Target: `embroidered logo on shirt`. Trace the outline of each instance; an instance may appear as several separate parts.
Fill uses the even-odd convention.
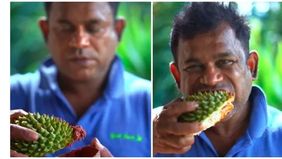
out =
[[[119,133],[110,133],[110,139],[115,140],[119,139],[123,140],[127,140],[135,142],[142,142],[143,139],[142,136],[141,136],[137,134],[120,133]]]

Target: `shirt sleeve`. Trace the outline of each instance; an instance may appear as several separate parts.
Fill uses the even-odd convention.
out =
[[[28,104],[29,106],[29,101],[31,94],[31,88],[34,83],[33,76],[34,76],[33,74],[29,74],[21,75],[18,74],[16,75],[11,76],[10,81],[10,108],[11,110],[16,109],[22,109],[26,111],[29,111]]]

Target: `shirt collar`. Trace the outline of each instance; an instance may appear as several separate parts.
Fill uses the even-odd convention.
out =
[[[122,96],[124,91],[122,91],[124,88],[124,69],[122,64],[119,58],[115,54],[115,57],[112,63],[108,76],[108,81],[105,88],[104,94],[106,98],[116,98]]]
[[[44,90],[45,89],[51,89],[53,91],[57,91],[55,90],[59,89],[57,82],[57,72],[58,72],[52,59],[50,58],[49,58],[44,61],[39,70],[40,74],[40,81],[40,85],[39,87]]]
[[[266,129],[267,125],[267,104],[266,100],[265,95],[261,88],[257,86],[253,86],[252,89],[250,96],[251,109],[251,113],[249,125],[248,130],[249,134],[252,139],[255,138],[261,137]]]
[[[115,56],[112,63],[110,67],[110,70],[108,76],[108,80],[105,87],[104,94],[105,98],[116,98],[122,95],[123,94],[121,90],[123,89],[124,83],[124,69],[122,64],[118,56],[116,54]],[[47,58],[49,59],[45,60],[40,68],[41,79],[40,84],[40,88],[43,89],[50,89],[53,91],[58,92],[60,89],[58,85],[57,78],[57,74],[58,70],[53,61],[51,58]]]

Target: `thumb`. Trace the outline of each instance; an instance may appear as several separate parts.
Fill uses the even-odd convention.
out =
[[[92,143],[99,152],[102,158],[103,157],[113,157],[113,156],[109,150],[104,146],[103,146],[97,138],[94,138],[93,142],[92,140]]]

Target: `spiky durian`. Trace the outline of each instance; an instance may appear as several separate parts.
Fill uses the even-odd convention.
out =
[[[230,103],[234,101],[234,95],[233,93],[222,90],[218,90],[214,91],[201,91],[189,96],[184,99],[186,101],[195,101],[199,104],[196,110],[192,112],[183,113],[178,119],[179,121],[184,122],[192,122],[196,121],[201,122],[204,128],[204,130],[215,125],[218,122],[227,116],[228,113],[232,111],[234,107],[232,103]]]
[[[26,141],[18,140],[11,140],[11,149],[16,151],[27,155],[31,157],[39,157],[43,156],[48,153],[52,153],[58,150],[70,145],[75,141],[85,137],[86,133],[81,126],[71,126],[65,121],[61,119],[57,118],[53,116],[44,115],[28,113],[28,114],[20,116],[15,120],[10,122],[33,130],[37,132],[39,136],[38,140],[30,142]]]

